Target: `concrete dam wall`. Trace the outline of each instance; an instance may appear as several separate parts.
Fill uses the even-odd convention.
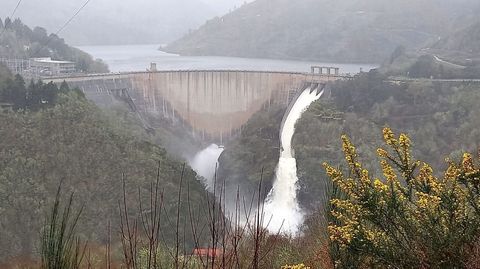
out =
[[[195,135],[199,135],[206,139],[221,142],[236,133],[249,119],[253,114],[273,104],[280,104],[286,107],[295,96],[297,92],[303,89],[305,83],[311,75],[304,73],[233,71],[160,71],[150,72],[108,74],[49,79],[44,81],[58,83],[65,81],[72,87],[78,87],[86,94],[87,98],[93,101],[100,106],[111,106],[119,96],[127,97],[138,112],[150,116],[167,118],[184,122],[191,128]],[[324,77],[326,81],[338,79],[334,77]]]

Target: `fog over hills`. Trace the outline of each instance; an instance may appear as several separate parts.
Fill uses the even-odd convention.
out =
[[[480,60],[480,20],[476,19],[475,21],[464,27],[441,39],[437,42],[431,46],[432,51],[438,51],[438,53],[442,54],[454,59],[471,59]]]
[[[104,44],[146,44],[167,43],[182,36],[191,29],[195,29],[209,19],[227,12],[235,6],[239,6],[244,1],[234,0],[124,0],[120,1],[110,0],[96,0],[90,2],[61,34],[68,43],[79,45]],[[41,26],[52,31],[56,31],[84,4],[86,0],[47,0],[45,1],[22,1],[15,16],[20,18],[30,27]],[[1,0],[0,5],[0,17],[4,18],[10,15],[18,0]]]
[[[221,55],[251,57],[314,59],[329,61],[362,62],[380,62],[392,52],[399,45],[414,49],[420,48],[437,40],[462,26],[468,18],[474,17],[474,7],[479,6],[476,0],[394,0],[390,1],[374,0],[329,1],[325,0],[258,0],[222,17],[209,21],[199,29],[172,43],[167,47],[167,51],[189,55]]]
[[[251,2],[254,0],[203,0],[201,1],[205,3],[208,5],[219,14],[225,14],[230,11],[232,11],[236,9],[249,2]]]

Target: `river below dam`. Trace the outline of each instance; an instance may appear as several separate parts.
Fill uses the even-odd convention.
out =
[[[151,62],[156,62],[158,70],[241,70],[264,71],[279,71],[302,72],[309,72],[312,65],[340,67],[340,73],[348,73],[353,74],[357,73],[361,70],[368,71],[376,66],[369,64],[348,64],[326,63],[311,61],[303,61],[260,59],[229,57],[203,56],[182,56],[166,53],[158,50],[159,45],[109,45],[107,46],[79,46],[78,48],[90,54],[95,58],[101,59],[109,65],[110,71],[115,72],[144,71],[149,67]]]

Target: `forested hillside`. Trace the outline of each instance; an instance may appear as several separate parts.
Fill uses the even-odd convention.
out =
[[[166,51],[188,55],[221,55],[251,57],[288,58],[342,62],[369,62],[380,63],[391,54],[397,46],[402,45],[410,49],[418,49],[464,25],[465,16],[473,14],[479,2],[471,0],[449,1],[420,0],[410,1],[396,0],[392,1],[370,0],[343,1],[311,0],[290,1],[286,0],[257,0],[226,16],[209,21],[199,29],[172,43],[166,49]]]
[[[126,200],[132,219],[139,221],[138,199],[148,204],[146,200],[154,182],[158,179],[164,193],[162,214],[167,214],[171,220],[162,222],[162,241],[171,247],[179,233],[181,242],[186,235],[185,248],[193,248],[190,226],[186,229],[183,223],[188,217],[188,199],[195,206],[201,204],[205,196],[203,186],[197,181],[195,173],[188,167],[183,171],[183,164],[166,153],[165,149],[140,138],[130,131],[132,127],[128,127],[113,121],[94,105],[85,99],[81,93],[70,89],[64,84],[59,90],[55,85],[38,83],[26,85],[20,76],[12,78],[8,71],[2,70],[0,79],[0,262],[9,258],[33,254],[37,257],[41,230],[58,188],[61,183],[63,194],[75,192],[75,207],[85,206],[79,224],[79,237],[99,246],[107,244],[109,224],[112,231],[112,244],[117,245],[120,239],[117,232],[120,226],[119,203],[123,199],[122,182],[124,178],[126,186]],[[176,222],[177,208],[181,208],[179,212],[180,232],[176,232],[172,225]],[[181,198],[183,202],[179,204],[177,198],[181,182],[188,191],[184,191]],[[202,225],[201,219],[197,225]]]
[[[242,196],[248,197],[257,190],[261,180],[265,190],[271,189],[276,167],[280,153],[279,142],[279,130],[284,112],[284,108],[274,106],[267,109],[257,112],[247,123],[240,136],[229,143],[219,160],[218,179],[221,182],[225,181],[228,193],[235,193],[240,186]],[[233,202],[230,198],[227,202]]]
[[[32,29],[24,24],[20,19],[14,19],[6,18],[3,22],[0,18],[0,32],[3,33],[0,37],[0,58],[12,58],[25,59],[37,57],[50,57],[56,60],[66,60],[75,62],[77,71],[94,73],[101,72],[107,72],[109,67],[100,60],[95,60],[88,54],[76,48],[67,45],[63,39],[54,34],[49,34],[44,28],[38,27]]]

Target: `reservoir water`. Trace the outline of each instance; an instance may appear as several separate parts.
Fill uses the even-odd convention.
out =
[[[143,71],[149,67],[151,62],[156,62],[158,70],[243,70],[266,71],[281,71],[304,72],[310,72],[311,65],[332,66],[340,67],[340,73],[359,73],[361,67],[364,71],[368,71],[376,66],[369,64],[346,64],[326,63],[311,61],[276,60],[268,59],[259,59],[228,57],[204,56],[180,56],[163,52],[158,50],[159,45],[117,45],[115,46],[80,46],[78,48],[87,52],[95,58],[103,59],[109,66],[112,72]]]

